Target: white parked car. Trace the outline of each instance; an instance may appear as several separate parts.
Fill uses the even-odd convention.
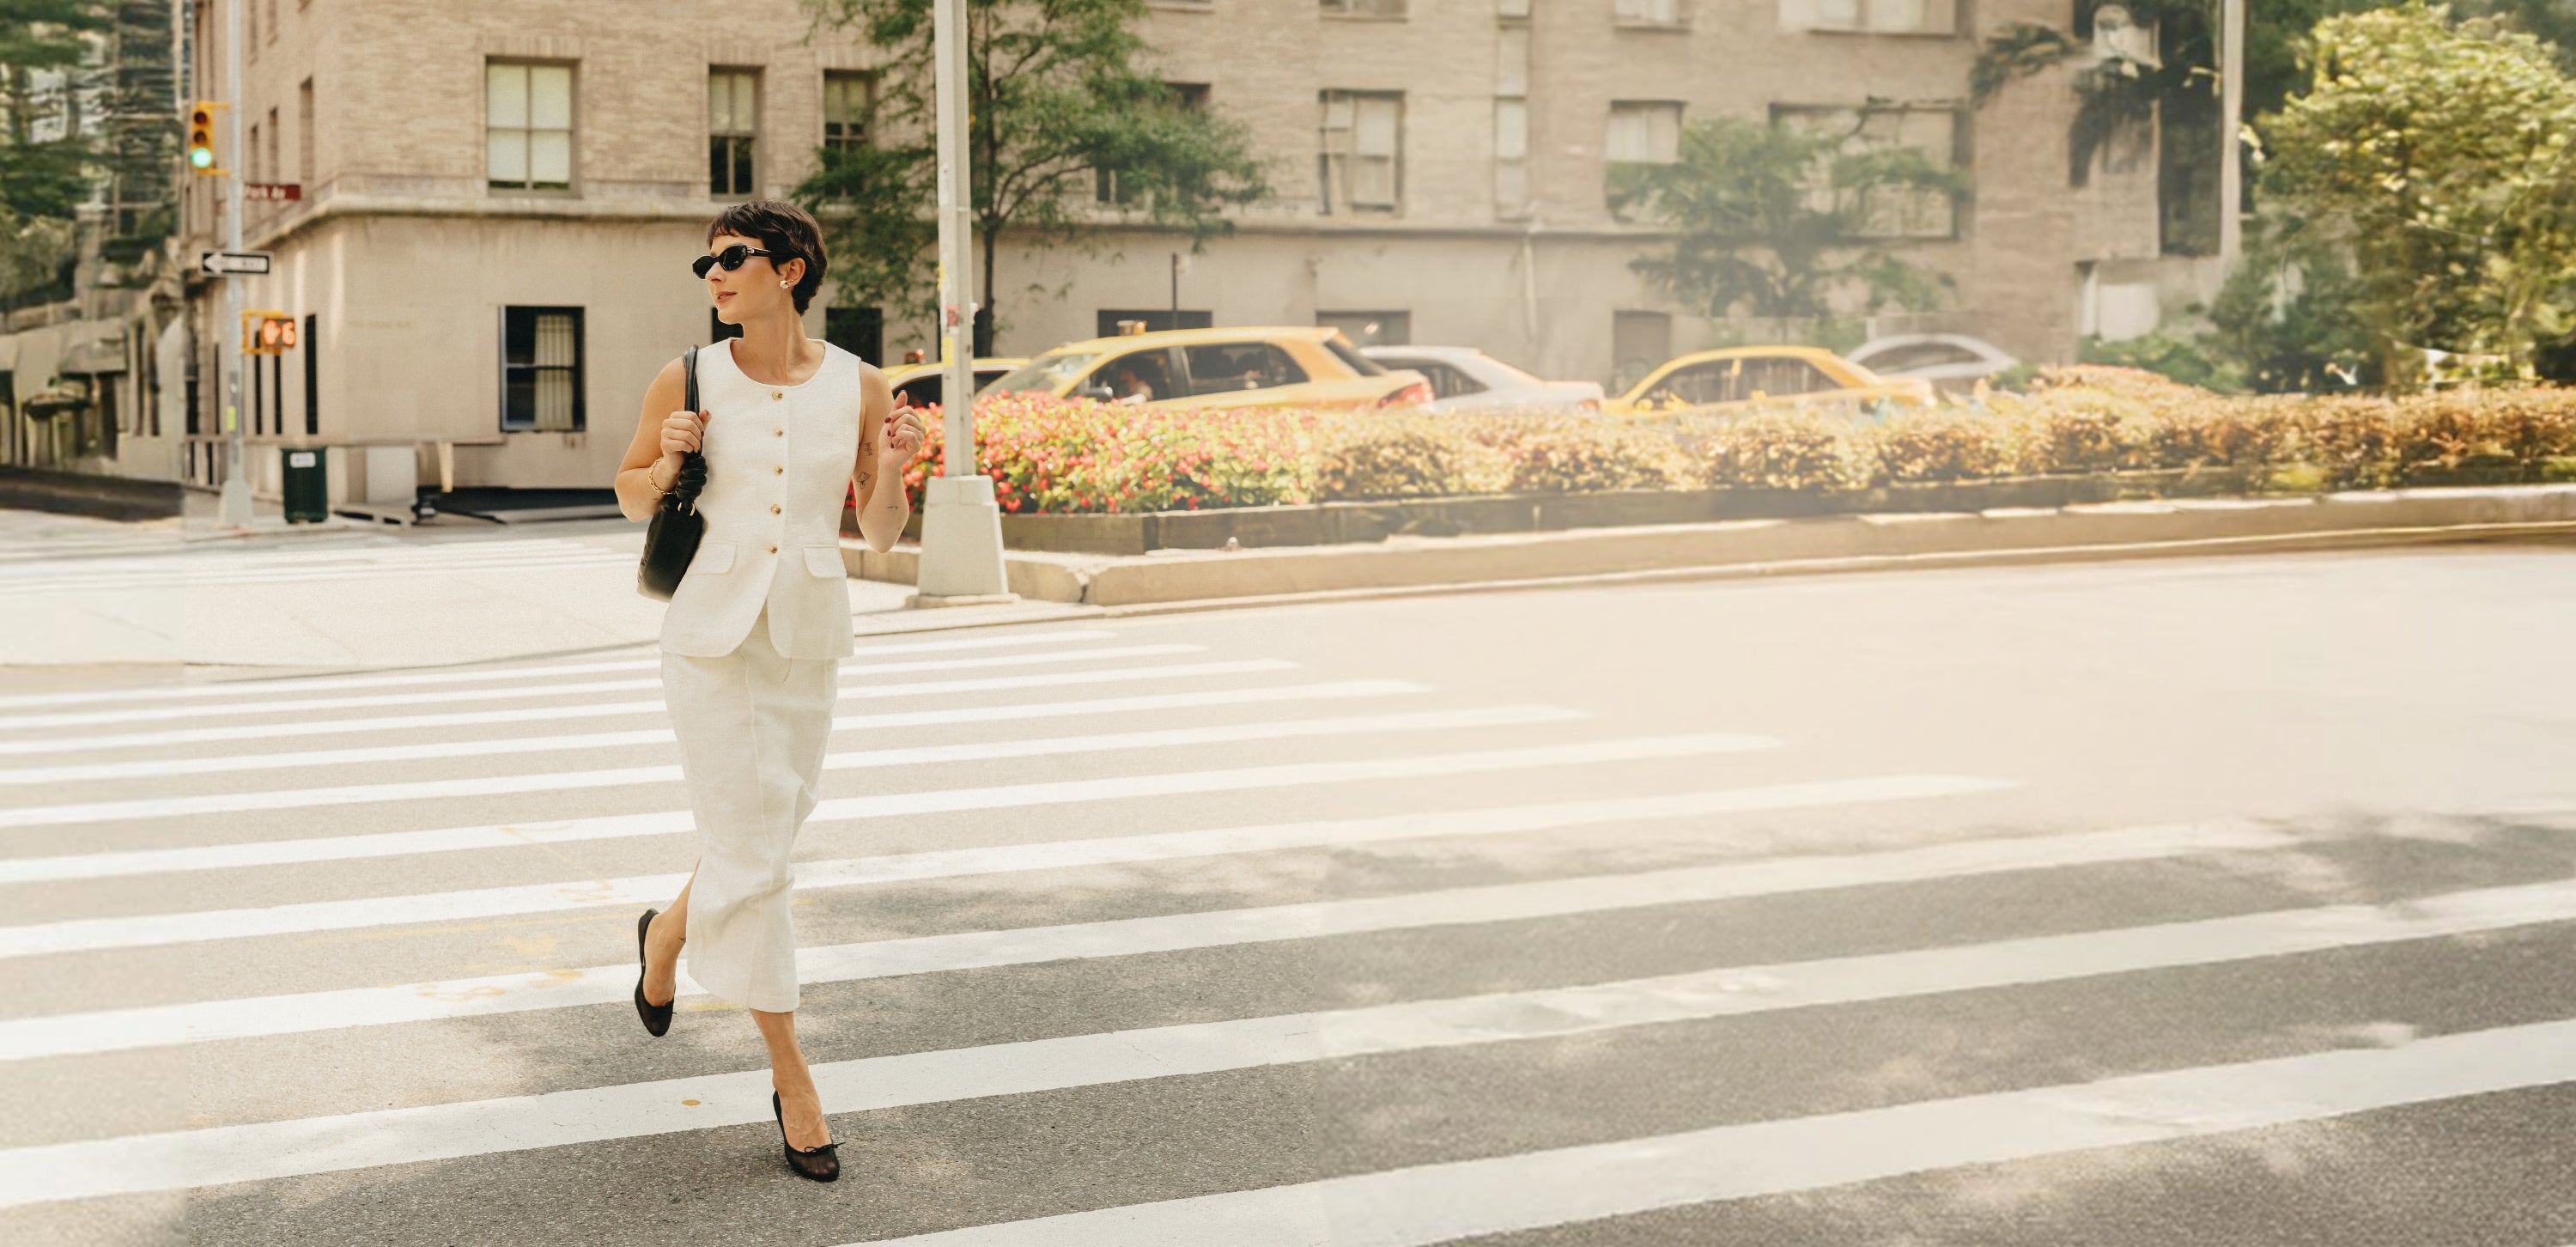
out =
[[[1923,379],[1946,391],[1970,390],[1978,379],[1990,377],[2019,365],[2018,359],[1980,338],[1959,334],[1909,334],[1878,337],[1847,353],[1844,357],[1882,377]]]
[[[1426,378],[1436,397],[1420,409],[1437,413],[1496,413],[1516,411],[1564,411],[1599,412],[1604,390],[1597,383],[1546,381],[1471,348],[1431,346],[1373,346],[1362,348],[1362,353],[1385,368],[1417,371]]]

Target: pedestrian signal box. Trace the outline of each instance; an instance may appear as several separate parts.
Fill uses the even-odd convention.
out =
[[[188,114],[188,142],[186,158],[191,170],[199,175],[220,176],[227,172],[217,167],[215,130],[216,112],[224,106],[218,102],[201,100],[193,103]]]
[[[298,346],[298,329],[294,318],[285,311],[260,310],[242,312],[243,353],[249,355],[280,355]]]

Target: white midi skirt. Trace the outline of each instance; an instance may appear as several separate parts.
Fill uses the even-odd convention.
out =
[[[663,653],[665,695],[696,824],[699,858],[687,905],[684,950],[686,971],[700,988],[722,999],[767,1012],[793,1011],[800,1001],[790,900],[793,876],[790,854],[796,834],[815,804],[818,779],[837,700],[837,659],[782,658],[772,646],[764,613],[733,653],[717,659]]]

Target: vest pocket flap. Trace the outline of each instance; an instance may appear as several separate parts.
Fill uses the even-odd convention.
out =
[[[804,556],[808,571],[816,576],[844,578],[848,575],[838,546],[809,546],[804,548]]]
[[[734,563],[736,548],[733,543],[719,542],[707,542],[700,547],[688,570],[694,572],[717,573],[728,571]]]

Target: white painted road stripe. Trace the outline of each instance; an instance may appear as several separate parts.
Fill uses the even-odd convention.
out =
[[[2391,1049],[2350,1049],[1932,1101],[1352,1175],[1310,1182],[957,1229],[848,1247],[1124,1247],[1219,1243],[1236,1247],[1414,1247],[1706,1203],[1805,1192],[1901,1176],[2292,1125],[2387,1109],[2576,1081],[2576,1023],[2562,1021],[2434,1037]]]
[[[979,722],[1024,722],[1042,719],[1313,700],[1344,700],[1425,693],[1428,686],[1393,680],[1359,680],[1127,697],[844,716],[834,719],[835,732]],[[39,857],[0,858],[0,885],[381,856],[424,850],[364,848],[365,844],[391,842],[364,836],[323,837]],[[607,744],[650,744],[670,741],[667,728],[631,733],[609,733],[587,738],[546,738],[535,747],[550,748],[562,740],[587,740]],[[477,740],[455,744],[469,746],[511,743]],[[423,833],[393,833],[399,838]],[[438,746],[394,747],[432,749]]]
[[[1631,738],[1407,757],[1360,759],[836,798],[818,803],[807,825],[907,815],[1228,791],[1240,791],[1714,755],[1776,747],[1770,738],[1715,733]],[[637,903],[669,896],[686,875],[662,875],[224,910],[83,919],[0,928],[0,958],[255,936],[373,927]],[[482,827],[358,839],[406,844],[415,852],[686,831],[691,825],[686,810],[572,821],[567,835],[537,828]],[[804,886],[823,886],[810,866],[798,868]]]
[[[1889,1000],[2202,963],[2165,944],[2126,931],[1693,973],[1605,983],[1081,1035],[815,1064],[811,1071],[828,1112],[859,1112],[1321,1061],[1558,1038],[1807,1007]],[[0,1150],[0,1206],[196,1187],[699,1130],[764,1121],[770,1073],[764,1069],[540,1094]],[[1646,1162],[1667,1153],[1670,1140],[1757,1129],[1818,1131],[1855,1117],[1881,1125],[1891,1112],[1949,1113],[1943,1128],[1894,1130],[1876,1146],[1990,1149],[1997,1124],[1959,1106],[2044,1101],[2067,1122],[2092,1122],[2079,1147],[2275,1124],[2282,1104],[2324,1104],[2338,1113],[2576,1080],[2576,1020],[2419,1040],[2393,1049],[2344,1049],[2236,1066],[2107,1079],[2098,1082],[1604,1145]],[[1014,1227],[1005,1242],[1061,1247],[1079,1243],[1348,1243],[1348,1238],[1239,1238],[1229,1221],[1101,1237],[1071,1238],[1061,1217]],[[1847,1182],[1833,1137],[1812,1137],[1742,1158],[1752,1164],[1696,1174],[1699,1182],[1733,1183],[1755,1174],[1828,1172]],[[1565,1171],[1543,1186],[1571,1199],[1599,1184]],[[1454,1218],[1483,1214],[1443,1199],[1424,1202]],[[1438,1236],[1369,1241],[1435,1242],[1461,1233],[1453,1220]],[[2251,944],[2227,959],[2276,955]],[[2153,1103],[2140,1102],[2133,1088],[2160,1087]],[[2310,1101],[2328,1086],[2341,1096]]]
[[[825,756],[826,770],[935,765],[956,762],[1194,746],[1292,738],[1476,729],[1567,722],[1587,717],[1585,713],[1551,706],[1521,706],[1245,723],[1078,736],[995,741],[844,752]],[[81,824],[344,805],[675,784],[684,780],[680,765],[676,763],[650,766],[515,774],[329,787],[200,794],[66,805],[0,808],[0,829]]]
[[[1550,916],[2288,846],[2297,840],[2251,824],[2213,823],[1959,842],[1875,853],[1785,858],[1367,898],[815,947],[797,953],[801,982],[814,984],[1008,965]],[[601,966],[243,999],[171,1004],[0,1021],[0,1061],[98,1053],[178,1044],[624,1002],[636,975],[632,961]],[[2402,910],[2422,935],[2576,917],[2576,883],[2435,898]],[[2339,931],[2327,910],[2220,920],[2240,925],[2278,922],[2290,934]]]
[[[0,696],[0,709],[136,701],[248,698],[364,688],[522,680],[601,672],[657,669],[662,661],[658,656],[537,666],[485,666],[328,677],[231,681],[190,685]],[[876,655],[964,651],[1028,645],[1105,640],[1117,635],[1111,631],[1086,629],[1025,633],[861,646],[854,660],[863,662]]]
[[[207,743],[390,730],[418,731],[445,727],[652,714],[662,713],[664,704],[658,699],[483,711],[341,719],[322,719],[98,736],[53,736],[0,742],[0,756],[96,751],[162,745]],[[841,700],[1114,683],[1291,670],[1298,664],[1282,659],[1252,659],[919,682],[842,689]]]
[[[239,754],[0,769],[0,784],[62,783],[120,779],[143,779],[262,770],[357,766],[369,764],[669,744],[674,738],[669,728],[538,737],[490,738],[303,752]],[[1359,680],[1297,685],[844,717],[835,720],[834,731],[971,722],[1019,722],[1031,719],[1319,700],[1343,700],[1428,692],[1428,686],[1394,680]],[[11,870],[18,863],[0,861],[0,883],[12,881]]]
[[[166,721],[222,715],[249,716],[321,710],[560,696],[576,696],[661,687],[661,677],[657,676],[563,684],[493,687],[218,705],[197,705],[8,716],[0,716],[0,730],[19,731],[114,723]],[[839,674],[844,684],[873,675],[1065,663],[1116,658],[1155,657],[1204,652],[1203,645],[1168,643],[1073,651],[844,665]]]

